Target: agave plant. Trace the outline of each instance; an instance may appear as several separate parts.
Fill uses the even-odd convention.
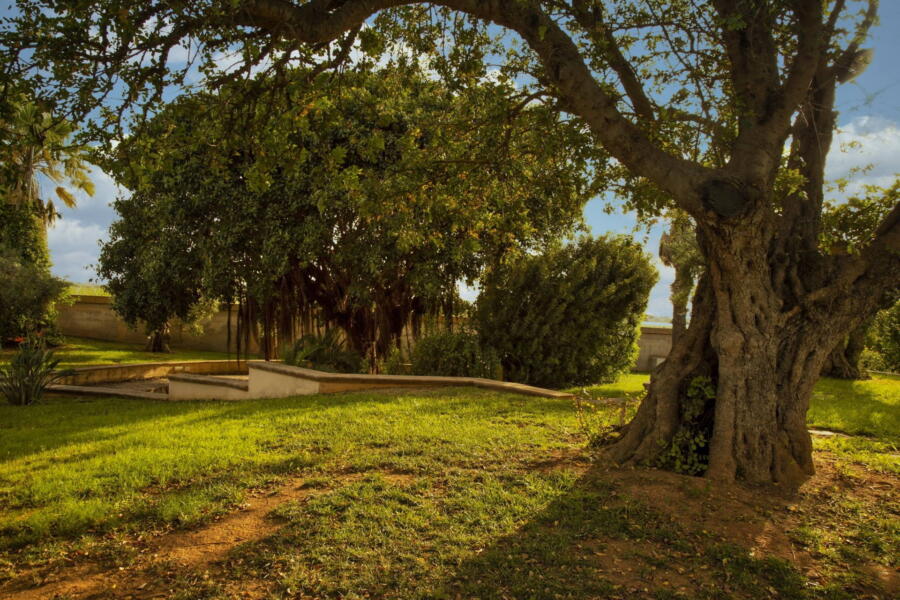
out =
[[[46,389],[55,382],[73,372],[72,370],[56,371],[60,359],[55,358],[52,350],[47,349],[46,345],[42,339],[34,337],[28,337],[19,347],[18,351],[8,365],[0,366],[0,392],[10,404],[23,406],[37,403],[41,400]]]

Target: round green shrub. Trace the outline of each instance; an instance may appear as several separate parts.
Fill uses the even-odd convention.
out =
[[[585,237],[574,243],[552,249],[541,255],[525,256],[495,270],[486,277],[476,307],[477,328],[483,344],[497,351],[506,380],[546,387],[564,387],[610,381],[632,365],[637,353],[637,337],[650,292],[658,277],[650,259],[637,242],[624,236],[606,236],[594,239]]]

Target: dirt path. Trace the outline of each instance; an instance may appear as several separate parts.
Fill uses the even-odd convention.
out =
[[[152,573],[154,565],[176,565],[181,568],[200,570],[226,557],[229,552],[238,546],[263,539],[275,533],[279,528],[279,523],[267,517],[273,509],[287,502],[304,498],[320,491],[303,488],[303,479],[290,479],[274,491],[253,497],[239,510],[196,530],[171,532],[151,540],[141,555],[147,558],[126,569],[117,570],[91,564],[74,566],[58,573],[58,578],[44,582],[37,587],[25,587],[35,582],[20,578],[0,588],[0,597],[9,600],[43,600],[57,598],[131,598],[136,599],[165,597],[170,592]]]

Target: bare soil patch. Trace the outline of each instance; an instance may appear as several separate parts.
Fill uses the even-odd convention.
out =
[[[128,598],[133,600],[168,597],[176,591],[167,587],[182,573],[208,580],[215,577],[215,563],[225,559],[231,551],[241,545],[258,541],[277,533],[281,523],[268,516],[274,509],[283,504],[326,492],[338,486],[363,478],[368,473],[337,474],[332,485],[326,488],[305,486],[304,478],[293,478],[271,490],[261,490],[251,496],[238,510],[196,529],[172,531],[148,540],[134,540],[139,549],[138,559],[129,567],[111,568],[93,563],[75,564],[43,576],[33,573],[16,578],[0,587],[0,596],[6,600],[19,600]],[[244,582],[239,586],[232,586],[235,597],[255,598],[264,596],[265,586],[258,582]],[[385,480],[396,486],[410,486],[416,480],[412,475],[397,473],[381,473]]]

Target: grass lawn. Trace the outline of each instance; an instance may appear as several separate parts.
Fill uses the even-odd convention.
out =
[[[230,358],[225,352],[200,351],[175,349],[172,353],[155,353],[145,352],[142,345],[111,342],[81,338],[67,337],[65,344],[56,349],[56,356],[61,360],[60,368],[74,368],[90,366],[154,362],[171,362],[195,360],[218,360]],[[8,362],[15,351],[14,349],[0,349],[0,363]]]
[[[855,384],[825,381],[817,387],[810,423],[863,435],[816,439],[817,476],[793,499],[652,470],[611,470],[585,451],[584,425],[571,402],[506,395],[477,389],[359,393],[237,403],[211,402],[168,403],[117,399],[55,399],[31,408],[0,406],[0,583],[0,598],[160,597],[175,598],[641,598],[654,599],[797,598],[848,599],[893,597],[900,552],[897,499],[900,380],[879,379]],[[640,390],[645,376],[630,374],[614,385],[589,388],[593,395],[616,396]],[[618,409],[601,405],[597,418],[615,421]]]
[[[73,295],[92,296],[107,297],[111,296],[110,292],[100,285],[92,284],[82,283],[80,284],[71,284],[68,290],[69,294]]]

